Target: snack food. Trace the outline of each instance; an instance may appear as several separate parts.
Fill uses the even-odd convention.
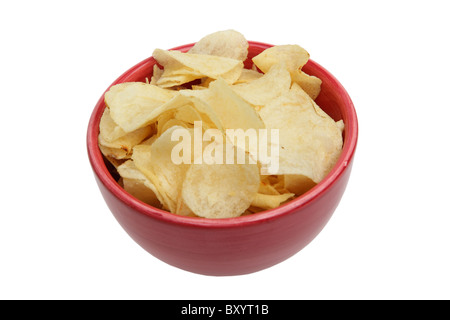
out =
[[[248,46],[244,37],[233,29],[208,35],[199,41],[187,52],[156,49],[152,55],[158,63],[154,68],[153,74],[147,83],[135,82],[117,84],[105,93],[105,109],[100,126],[99,146],[107,161],[111,162],[121,177],[121,182],[125,190],[140,200],[178,215],[216,219],[237,217],[274,208],[307,191],[324,178],[335,164],[342,149],[343,122],[332,120],[314,101],[320,91],[320,79],[306,74],[300,69],[308,62],[309,54],[299,46],[273,46],[252,59],[253,69],[244,69]]]

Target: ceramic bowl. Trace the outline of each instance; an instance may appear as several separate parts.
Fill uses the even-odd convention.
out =
[[[352,102],[347,92],[334,76],[311,59],[302,69],[307,73],[319,77],[322,81],[322,90],[316,101],[321,108],[336,120],[342,119],[345,123],[343,151],[340,157],[333,169],[324,179],[308,192],[275,209],[235,218],[225,219],[207,219],[179,216],[150,206],[138,200],[126,192],[116,181],[106,165],[98,146],[99,121],[105,107],[103,94],[94,109],[88,125],[87,138],[87,151],[95,178],[102,195],[111,212],[130,237],[149,253],[170,265],[195,273],[207,275],[223,276],[247,274],[268,268],[283,261],[299,252],[317,236],[327,223],[338,205],[345,190],[351,171],[358,135],[358,126],[356,113]],[[150,78],[156,61],[151,57],[133,66],[110,85],[131,81],[145,81],[146,77]],[[245,65],[249,67],[250,59],[272,45],[259,42],[249,41],[249,58]],[[172,49],[186,51],[194,44],[189,44]]]

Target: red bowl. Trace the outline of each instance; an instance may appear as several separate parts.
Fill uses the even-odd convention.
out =
[[[105,106],[104,95],[101,96],[91,116],[87,133],[87,149],[90,162],[99,188],[109,208],[119,223],[136,242],[155,257],[173,266],[195,273],[218,276],[247,274],[270,267],[285,260],[298,252],[308,244],[318,235],[329,220],[338,205],[346,187],[350,175],[358,134],[357,116],[352,102],[347,92],[334,76],[314,61],[310,60],[303,68],[306,73],[317,76],[323,81],[321,93],[315,101],[336,121],[342,119],[345,124],[343,151],[338,161],[330,173],[312,189],[303,195],[275,209],[241,217],[226,219],[207,219],[179,216],[150,206],[136,199],[121,188],[108,170],[98,146],[99,122]],[[156,61],[151,57],[134,66],[119,77],[113,84],[132,81],[145,81],[146,77],[150,78]],[[249,58],[246,62],[247,68],[251,62],[250,59],[272,45],[249,41]],[[189,50],[193,44],[187,44],[173,49],[184,51]]]

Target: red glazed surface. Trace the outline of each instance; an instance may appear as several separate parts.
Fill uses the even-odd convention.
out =
[[[349,178],[358,135],[357,117],[351,100],[344,88],[329,72],[315,62],[310,60],[302,69],[307,73],[316,76],[323,80],[321,93],[315,101],[335,120],[343,119],[345,126],[343,151],[333,170],[315,187],[305,194],[275,209],[251,215],[228,219],[205,219],[179,216],[152,207],[136,199],[124,191],[111,176],[103,160],[98,144],[99,122],[105,106],[103,94],[100,98],[93,112],[88,126],[87,139],[88,156],[99,188],[109,208],[119,223],[134,240],[152,255],[169,264],[188,271],[208,275],[235,275],[251,273],[270,267],[297,253],[317,236],[331,217],[343,194]],[[150,78],[155,60],[149,57],[127,71],[112,84],[131,81],[145,81],[146,77]],[[253,57],[272,45],[250,41],[249,58]],[[186,52],[193,44],[173,48]],[[246,67],[251,63],[247,59]]]

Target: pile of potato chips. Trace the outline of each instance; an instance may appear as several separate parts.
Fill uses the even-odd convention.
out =
[[[231,218],[275,208],[312,188],[328,174],[340,155],[343,143],[342,134],[344,127],[342,120],[335,122],[314,101],[320,92],[321,80],[302,71],[310,55],[298,45],[282,45],[269,48],[253,58],[253,68],[245,69],[243,63],[247,58],[249,44],[242,34],[233,30],[225,30],[208,35],[197,42],[187,53],[157,49],[152,53],[157,62],[149,81],[123,83],[112,86],[105,94],[106,107],[100,122],[99,147],[104,156],[114,167],[120,176],[119,182],[127,192],[143,202],[179,215],[208,218]],[[226,129],[278,129],[279,166],[276,174],[264,174],[260,161],[237,164],[174,163],[171,158],[172,151],[179,141],[172,141],[172,134],[178,129],[183,128],[194,133],[194,122],[202,124],[201,130],[216,129],[223,133],[226,142]]]

